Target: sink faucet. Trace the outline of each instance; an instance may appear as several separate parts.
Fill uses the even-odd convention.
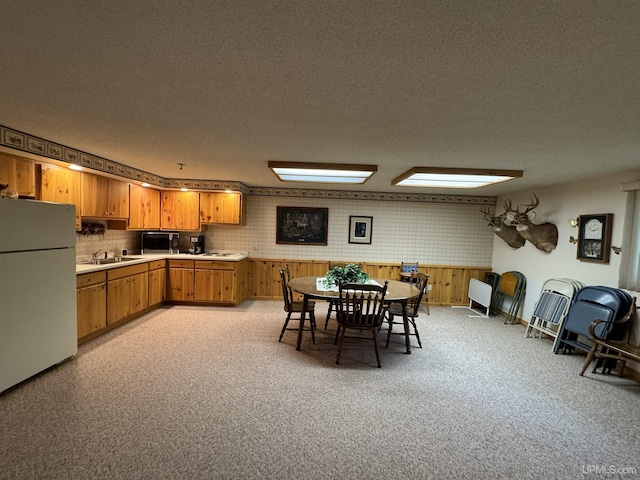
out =
[[[107,254],[107,252],[106,252],[101,249],[93,253],[92,254],[92,264],[98,264],[99,262],[98,255],[102,253],[104,254],[102,258],[106,258]]]

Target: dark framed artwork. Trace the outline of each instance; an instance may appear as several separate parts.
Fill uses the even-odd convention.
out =
[[[328,208],[291,207],[277,206],[277,221],[276,244],[327,245],[328,219]]]
[[[605,263],[609,263],[611,242],[613,214],[590,214],[579,216],[579,238],[577,246],[577,259],[583,261]]]
[[[372,224],[373,216],[349,216],[349,243],[362,244],[371,244],[372,232]]]

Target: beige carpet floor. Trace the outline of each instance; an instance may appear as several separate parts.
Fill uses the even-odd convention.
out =
[[[524,326],[503,324],[502,318],[468,318],[466,310],[435,307],[417,319],[424,347],[406,356],[402,337],[394,337],[389,348],[381,348],[382,369],[377,369],[371,343],[347,343],[340,366],[335,365],[334,324],[319,332],[315,347],[306,333],[301,351],[295,351],[295,333],[287,331],[282,343],[276,342],[285,316],[280,301],[246,301],[238,308],[165,306],[82,346],[74,358],[0,394],[0,479],[445,479],[576,479],[604,475],[608,478],[638,478],[640,474],[640,385],[611,375],[578,376],[583,357],[552,354],[550,340],[523,338]],[[318,304],[318,318],[323,318],[323,304]]]

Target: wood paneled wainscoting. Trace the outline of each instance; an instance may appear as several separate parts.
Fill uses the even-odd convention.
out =
[[[307,276],[324,276],[328,269],[328,261],[280,259],[264,259],[250,258],[247,273],[245,299],[278,299],[282,298],[279,269],[288,264],[292,277]],[[429,292],[428,299],[430,305],[468,305],[468,287],[471,277],[485,282],[486,273],[491,272],[491,267],[467,266],[420,265],[418,270],[429,275],[429,284],[433,287]],[[398,263],[370,262],[363,262],[363,270],[372,277],[397,280],[402,266]]]

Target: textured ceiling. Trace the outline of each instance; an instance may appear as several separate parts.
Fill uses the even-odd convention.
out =
[[[632,1],[539,1],[535,2],[401,1],[167,1],[149,0],[97,2],[24,0],[5,2],[0,17],[1,70],[0,124],[169,178],[191,178],[241,181],[249,186],[305,187],[300,184],[283,184],[266,168],[269,160],[377,164],[378,172],[370,181],[351,190],[492,195],[640,168],[640,3]],[[392,187],[391,180],[413,166],[451,166],[524,170],[524,177],[501,185],[462,191]]]

